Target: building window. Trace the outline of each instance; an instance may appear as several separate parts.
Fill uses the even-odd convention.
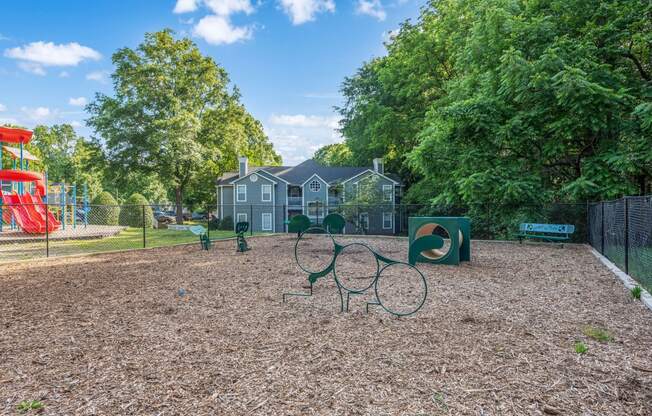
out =
[[[262,213],[262,230],[265,231],[271,231],[272,229],[272,214],[270,213]]]
[[[315,180],[312,180],[309,185],[309,189],[313,192],[319,192],[321,188],[321,184],[319,181]]]
[[[308,202],[308,216],[311,217],[319,217],[323,218],[324,216],[324,208],[325,208],[324,204],[319,201],[311,201],[313,202]]]
[[[391,212],[383,212],[383,229],[392,229],[393,223],[393,216]]]
[[[253,174],[250,176],[250,180],[252,183],[257,182],[258,178],[256,174]]]
[[[247,194],[247,186],[245,185],[237,185],[237,202],[246,202]]]
[[[247,222],[247,213],[237,213],[237,222]]]
[[[386,201],[392,201],[393,191],[393,185],[383,185],[383,200]]]
[[[269,184],[265,184],[261,186],[262,197],[262,201],[265,202],[271,202],[272,200],[272,186]]]
[[[369,217],[368,213],[360,213],[359,216],[359,222],[360,228],[362,228],[364,230],[368,230],[369,228]]]

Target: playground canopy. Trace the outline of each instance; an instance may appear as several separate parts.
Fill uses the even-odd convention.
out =
[[[2,146],[4,150],[8,152],[10,156],[14,159],[20,159],[21,157],[21,149],[13,147],[6,146]],[[39,161],[40,159],[35,156],[25,149],[23,149],[22,152],[22,156],[23,160],[35,161]]]
[[[29,130],[23,129],[4,127],[0,127],[0,142],[9,143],[20,143],[25,144],[30,142],[32,138],[33,132]]]

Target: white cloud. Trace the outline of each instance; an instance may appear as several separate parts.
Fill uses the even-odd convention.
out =
[[[1,33],[0,34],[0,41],[6,40],[10,40],[10,38],[5,36]]]
[[[356,7],[356,13],[368,15],[373,17],[380,21],[384,21],[386,18],[386,13],[380,0],[358,0]]]
[[[254,8],[249,0],[204,0],[206,6],[214,13],[221,16],[228,16],[232,14],[242,12],[246,14],[250,14],[254,12]]]
[[[68,78],[70,76],[69,72],[65,71],[61,71],[59,74],[59,77],[64,78]]]
[[[339,124],[339,118],[335,116],[329,116],[327,117],[311,115],[295,114],[297,115],[272,115],[269,121],[273,124],[282,126],[305,127],[325,127],[333,129],[337,128]]]
[[[102,83],[106,83],[108,82],[108,78],[109,72],[104,70],[100,70],[102,71],[95,71],[91,72],[86,75],[86,79],[89,80],[96,81]]]
[[[75,98],[71,97],[69,100],[69,104],[73,106],[85,106],[88,102],[86,98],[82,96],[83,97],[79,97]]]
[[[52,42],[44,42],[40,41],[28,44],[21,47],[12,48],[5,50],[4,55],[9,58],[25,61],[44,66],[76,66],[81,62],[88,59],[93,60],[98,60],[102,57],[98,52],[90,48],[74,42],[66,44],[55,44]]]
[[[295,114],[293,115],[272,115],[265,127],[265,131],[277,150],[281,155],[285,164],[292,165],[297,164],[311,157],[317,149],[327,144],[341,142],[342,138],[338,130],[339,116],[326,116]]]
[[[198,0],[177,0],[173,13],[179,14],[184,13],[192,12],[196,10],[198,7]]]
[[[3,112],[7,110],[7,107],[3,104],[0,103],[0,112]]]
[[[47,107],[37,107],[35,108],[21,107],[21,110],[29,120],[35,121],[39,121],[47,119],[54,115],[54,112]]]
[[[45,69],[41,65],[30,62],[19,62],[18,66],[24,71],[27,72],[37,75],[41,76],[45,76],[47,74],[46,73]]]
[[[73,127],[78,128],[83,126],[81,122],[74,120],[76,121],[71,121],[69,124]]]
[[[194,35],[202,38],[209,43],[217,45],[222,44],[229,44],[244,40],[250,39],[253,35],[253,28],[248,26],[237,27],[232,25],[228,17],[213,15],[209,15],[200,20],[193,30]]]
[[[324,12],[335,12],[335,2],[332,0],[280,0],[280,5],[284,12],[290,16],[291,20],[294,25],[298,25],[315,20],[315,15]]]

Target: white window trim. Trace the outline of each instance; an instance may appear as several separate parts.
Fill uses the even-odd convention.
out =
[[[366,226],[368,230],[370,225],[369,222],[369,216],[368,212],[361,212],[359,213],[359,217],[358,219],[361,224],[362,222],[363,215],[366,219]]]
[[[264,202],[271,202],[272,200],[272,185],[270,184],[262,184],[261,187],[261,201]],[[269,188],[269,199],[265,199],[265,189],[266,187]]]
[[[382,186],[383,194],[383,201],[387,202],[391,202],[393,199],[393,185],[384,185]],[[386,198],[386,190],[389,190],[389,199]]]
[[[261,227],[262,231],[272,231],[273,226],[272,221],[272,214],[270,213],[262,213],[261,216]],[[269,218],[269,228],[266,228],[265,223],[265,217],[268,216]]]
[[[384,230],[391,229],[393,228],[393,216],[392,212],[383,212],[382,217],[382,226]],[[388,213],[389,217],[389,226],[386,226],[385,223],[385,217]]]
[[[240,222],[248,222],[248,217],[247,213],[237,213],[236,218],[236,224]],[[244,220],[240,220],[241,216],[244,216]]]
[[[246,202],[247,200],[247,185],[239,184],[236,187],[236,202]],[[240,194],[241,196],[240,189],[244,189],[244,199],[240,199]]]

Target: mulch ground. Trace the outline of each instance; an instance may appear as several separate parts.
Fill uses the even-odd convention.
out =
[[[459,266],[419,265],[427,278],[429,293],[424,308],[412,317],[395,318],[377,307],[364,312],[368,296],[352,296],[349,313],[339,313],[339,298],[332,278],[319,280],[313,297],[280,301],[283,291],[300,290],[306,279],[294,262],[294,240],[289,236],[249,239],[252,251],[236,254],[234,241],[219,242],[208,253],[191,246],[3,265],[0,271],[0,414],[15,414],[21,400],[40,400],[45,406],[41,414],[170,415],[236,414],[377,415],[496,415],[550,414],[571,415],[652,415],[652,313],[634,299],[586,247],[473,242],[472,262]],[[369,238],[369,243],[391,258],[407,258],[406,240]],[[614,339],[602,342],[586,335],[589,328],[607,330]],[[369,266],[354,257],[342,261],[349,271]],[[589,348],[585,354],[575,353],[575,343],[581,341]],[[328,249],[320,248],[315,255],[328,255]]]

